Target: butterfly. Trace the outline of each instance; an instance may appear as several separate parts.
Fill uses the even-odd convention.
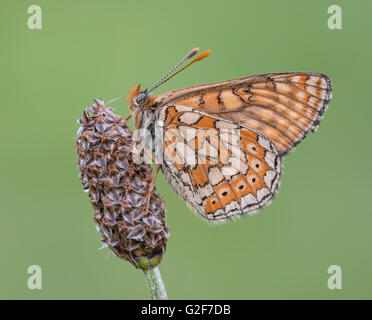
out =
[[[130,90],[129,97],[129,106],[135,123],[134,148],[140,158],[148,157],[157,163],[151,188],[153,187],[159,168],[175,191],[187,204],[204,218],[212,222],[222,222],[248,214],[252,214],[270,203],[277,192],[282,172],[282,159],[311,132],[316,130],[332,96],[331,80],[324,74],[309,72],[297,72],[271,73],[200,85],[174,90],[155,96],[149,95],[153,90],[193,63],[202,59],[209,55],[210,51],[205,52],[195,58],[183,68],[175,72],[183,64],[200,50],[196,47],[149,90],[141,90],[140,85]]]

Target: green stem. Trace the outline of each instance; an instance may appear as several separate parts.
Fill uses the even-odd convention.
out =
[[[160,272],[157,266],[155,266],[155,267],[146,271],[145,270],[145,275],[150,294],[152,300],[167,300],[167,294],[161,276]]]

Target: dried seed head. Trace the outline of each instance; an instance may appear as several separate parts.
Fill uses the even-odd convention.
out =
[[[132,134],[123,117],[114,114],[113,109],[105,107],[104,101],[95,99],[95,104],[87,108],[79,120],[80,127],[77,134],[76,147],[78,155],[78,166],[80,170],[80,178],[94,208],[94,220],[101,235],[101,242],[107,246],[120,258],[124,258],[131,262],[135,267],[146,270],[159,264],[165,252],[169,233],[166,221],[164,202],[154,188],[150,201],[149,211],[146,215],[146,204],[148,191],[152,178],[150,165],[146,164],[138,165],[133,163],[131,151]]]

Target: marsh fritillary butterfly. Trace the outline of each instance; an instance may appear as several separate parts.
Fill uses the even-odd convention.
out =
[[[269,203],[277,192],[282,171],[282,159],[311,132],[315,130],[331,98],[332,92],[330,79],[321,73],[303,72],[269,73],[190,87],[171,91],[157,96],[150,96],[150,92],[193,63],[209,55],[209,51],[204,52],[178,71],[174,72],[186,61],[198,52],[197,47],[187,55],[151,89],[141,91],[140,85],[130,90],[129,99],[131,114],[135,120],[135,146],[141,156],[149,156],[157,163],[154,180],[159,168],[178,195],[203,217],[211,221],[223,221],[255,212]]]

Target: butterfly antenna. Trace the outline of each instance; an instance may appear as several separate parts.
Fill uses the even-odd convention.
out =
[[[198,53],[199,49],[200,48],[194,48],[175,66],[165,75],[149,90],[146,92],[148,93],[152,92],[154,90],[164,83],[170,79],[178,73],[183,70],[189,66],[193,63],[202,59],[206,57],[210,54],[209,50],[205,52],[204,52],[194,59],[188,64],[186,66],[179,70],[175,73],[174,72],[182,66],[185,62],[186,61],[191,58],[196,54]]]

